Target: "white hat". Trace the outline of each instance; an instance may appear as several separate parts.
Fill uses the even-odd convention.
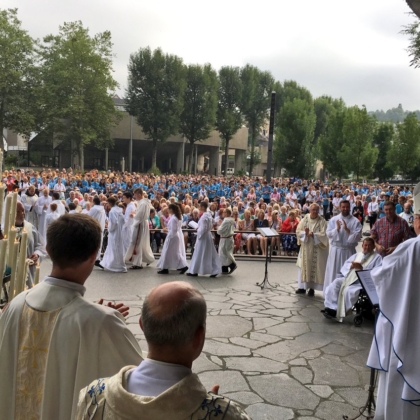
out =
[[[420,215],[420,183],[418,183],[415,187],[413,191],[414,207],[414,214],[419,215]]]

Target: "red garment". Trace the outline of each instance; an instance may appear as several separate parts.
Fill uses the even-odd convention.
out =
[[[290,217],[288,217],[283,221],[281,231],[284,232],[296,232],[296,229],[298,225],[299,221],[296,219],[293,221],[290,220]]]

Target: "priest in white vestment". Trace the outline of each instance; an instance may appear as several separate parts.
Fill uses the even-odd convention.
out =
[[[220,241],[218,251],[222,266],[222,274],[232,274],[236,270],[237,266],[235,258],[233,253],[234,251],[234,244],[235,222],[231,216],[233,212],[229,209],[225,209],[223,212],[223,220],[222,224],[218,227],[217,232],[220,236]]]
[[[65,214],[66,214],[66,209],[64,205],[60,199],[60,194],[57,192],[53,192],[52,197],[52,202],[53,202],[57,204],[57,210],[60,215],[61,216]]]
[[[51,274],[43,282],[15,297],[0,316],[0,418],[9,420],[40,419],[74,420],[76,413],[78,395],[81,389],[96,378],[112,375],[128,364],[138,364],[141,360],[141,352],[136,339],[127,327],[123,316],[112,308],[91,303],[83,298],[85,291],[84,283],[92,271],[100,241],[100,226],[87,215],[74,214],[62,216],[50,226],[48,233],[48,250],[53,264]]]
[[[298,271],[298,288],[295,294],[305,294],[308,289],[308,296],[314,296],[314,290],[322,291],[325,274],[325,270],[328,256],[328,239],[326,236],[327,223],[323,217],[319,216],[319,212],[320,208],[318,204],[314,203],[310,205],[310,213],[306,215],[299,223],[296,230],[297,240],[301,247],[299,253],[297,261]]]
[[[356,253],[356,247],[362,235],[362,226],[359,220],[350,214],[350,202],[344,199],[340,204],[340,214],[331,218],[329,221],[326,233],[330,243],[330,247],[329,252],[324,283],[324,291],[339,275],[341,269],[346,260]]]
[[[206,303],[201,293],[186,282],[173,282],[161,285],[152,290],[144,301],[140,323],[145,335],[149,348],[148,357],[137,366],[128,366],[112,377],[97,379],[81,391],[78,405],[77,420],[100,420],[104,419],[121,420],[135,419],[140,420],[202,420],[206,419],[235,420],[250,420],[250,418],[238,404],[226,397],[217,395],[218,386],[214,386],[210,392],[204,387],[197,375],[192,372],[192,364],[199,356],[205,343]]]
[[[123,245],[122,234],[124,223],[124,217],[121,208],[116,205],[116,198],[111,196],[107,201],[110,208],[108,219],[108,243],[103,258],[100,263],[100,267],[115,272],[121,272],[126,273],[127,269],[124,260]]]
[[[357,301],[362,287],[356,273],[359,270],[370,270],[378,266],[382,263],[382,258],[379,254],[375,252],[375,241],[370,237],[363,239],[362,248],[362,252],[358,252],[349,258],[345,263],[341,269],[340,276],[331,283],[325,290],[325,298],[324,302],[325,308],[322,313],[328,318],[336,318],[341,323],[346,315],[352,308]]]
[[[124,223],[122,235],[124,256],[125,256],[130,245],[133,234],[134,223],[134,219],[132,215],[136,213],[136,205],[132,200],[133,196],[131,192],[123,192],[123,201],[126,206],[124,217]]]
[[[126,253],[125,258],[126,263],[131,263],[132,265],[129,269],[141,269],[144,261],[148,266],[155,261],[155,259],[150,244],[150,236],[148,220],[150,213],[151,205],[149,200],[143,196],[143,192],[141,188],[137,188],[134,192],[135,199],[139,201],[134,219],[133,232],[130,245]]]
[[[90,210],[89,209],[88,215],[92,217],[97,220],[101,228],[101,244],[98,250],[97,258],[95,264],[97,266],[99,266],[100,262],[102,248],[103,238],[103,233],[105,229],[106,221],[106,215],[104,207],[101,204],[100,200],[98,196],[93,197],[93,204],[94,204]]]
[[[169,274],[169,269],[175,269],[181,272],[179,274],[184,274],[188,269],[185,253],[184,243],[181,229],[182,221],[182,215],[180,207],[176,204],[173,203],[168,206],[169,210],[170,218],[166,228],[162,230],[167,234],[162,251],[161,256],[157,264],[157,268],[159,268],[158,274]]]
[[[60,217],[60,215],[57,210],[57,204],[52,202],[49,207],[49,213],[47,213],[45,220],[44,227],[45,231],[43,236],[46,238],[46,233],[48,229],[49,226],[56,220]],[[46,240],[45,238],[45,242],[46,244]]]
[[[372,269],[371,276],[378,292],[380,310],[375,329],[375,333],[368,360],[368,366],[379,370],[379,380],[375,420],[420,420],[420,365],[419,361],[420,347],[420,307],[419,303],[420,289],[420,183],[413,190],[414,202],[414,219],[413,224],[417,237],[408,240],[399,245],[393,253],[383,259],[382,266]]]
[[[192,276],[205,275],[209,274],[213,278],[222,272],[220,257],[217,252],[215,247],[211,231],[213,227],[213,220],[211,214],[207,211],[208,203],[203,201],[200,204],[200,211],[203,213],[199,220],[197,230],[197,238],[193,255],[187,275]]]
[[[49,210],[49,207],[53,199],[49,195],[49,191],[47,187],[42,191],[42,195],[38,199],[36,203],[36,212],[38,216],[38,231],[42,236],[45,242],[46,237],[46,233],[45,224],[47,214]]]
[[[35,193],[35,186],[31,185],[26,191],[26,192],[21,194],[21,201],[25,209],[25,220],[27,221],[39,229],[38,222],[38,215],[36,210],[36,206],[38,197]]]

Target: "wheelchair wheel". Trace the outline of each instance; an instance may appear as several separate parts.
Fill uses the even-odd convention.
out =
[[[360,327],[363,323],[363,317],[360,315],[356,315],[353,320],[354,324],[356,327]]]

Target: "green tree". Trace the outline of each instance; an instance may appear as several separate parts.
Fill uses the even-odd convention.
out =
[[[366,176],[371,174],[379,151],[374,147],[373,142],[375,123],[374,119],[368,115],[365,107],[361,109],[356,106],[346,109],[343,127],[343,144],[340,150],[338,150],[337,157],[341,162],[347,174],[353,172],[358,180],[360,176]]]
[[[409,39],[409,46],[407,50],[410,58],[410,66],[413,66],[415,68],[420,68],[420,20],[417,20],[409,25],[405,26],[402,32],[403,34],[408,35]]]
[[[34,52],[34,42],[27,32],[21,28],[21,23],[18,19],[17,14],[17,9],[0,10],[0,133],[3,133],[3,128],[7,128],[27,136],[35,127],[34,110],[37,106],[34,102],[33,90],[36,83],[37,72],[34,66],[35,57]]]
[[[386,123],[377,123],[374,135],[373,142],[378,150],[378,157],[374,166],[374,176],[379,178],[380,181],[384,181],[392,177],[394,173],[392,169],[388,164],[388,154],[391,147],[392,142],[394,135],[394,125],[388,122]]]
[[[223,169],[227,174],[229,150],[229,142],[242,125],[242,117],[240,109],[242,90],[242,85],[240,77],[240,69],[237,67],[222,67],[219,71],[218,102],[217,110],[216,127],[220,134],[225,148],[225,165]]]
[[[241,70],[241,78],[243,87],[242,91],[241,106],[241,110],[248,124],[250,136],[250,148],[249,173],[251,177],[254,167],[254,159],[255,141],[261,128],[267,121],[270,104],[271,94],[274,84],[274,80],[270,72],[263,72],[256,67],[248,64]]]
[[[215,125],[217,105],[217,86],[218,88],[217,74],[212,68],[209,63],[203,66],[197,65],[191,65],[187,67],[186,74],[186,87],[184,93],[184,107],[180,117],[180,131],[187,139],[191,145],[191,149],[189,163],[189,172],[191,172],[193,160],[195,143],[207,139]]]
[[[279,123],[276,131],[275,154],[275,160],[278,165],[286,170],[288,174],[305,178],[309,177],[313,173],[314,163],[314,157],[312,151],[312,144],[314,133],[316,119],[312,101],[308,101],[298,98],[287,99],[279,111],[278,118]]]
[[[50,35],[44,38],[40,51],[41,67],[43,86],[41,94],[44,105],[42,110],[44,126],[55,133],[59,139],[77,150],[80,168],[84,171],[84,147],[93,142],[100,148],[112,145],[111,130],[121,116],[114,105],[112,98],[112,93],[118,86],[112,75],[112,47],[111,34],[108,30],[90,37],[88,29],[83,27],[82,22],[68,22],[59,27],[59,35]]]
[[[395,171],[399,171],[404,178],[405,179],[410,172],[414,170],[420,158],[420,123],[414,114],[409,114],[401,124],[397,125],[396,132],[393,142],[388,154],[388,158],[389,164]]]
[[[183,97],[185,86],[185,68],[181,58],[174,55],[164,54],[160,48],[153,51],[149,47],[140,49],[137,53],[131,54],[128,67],[129,73],[127,95],[128,110],[131,115],[135,116],[138,123],[142,128],[145,135],[152,139],[152,168],[156,167],[157,146],[158,142],[165,142],[170,136],[178,133],[181,113],[183,109]]]

